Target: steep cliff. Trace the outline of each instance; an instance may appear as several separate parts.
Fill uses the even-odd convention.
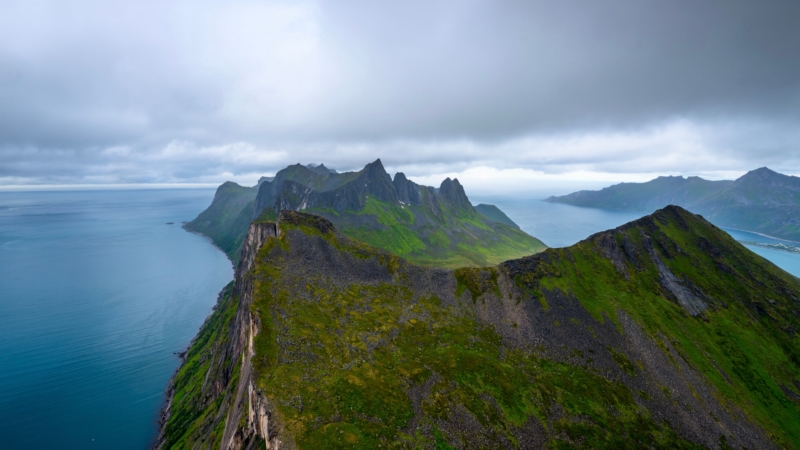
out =
[[[207,236],[221,249],[225,252],[232,261],[238,261],[244,238],[252,218],[252,213],[257,193],[257,188],[244,187],[232,182],[225,182],[217,190],[210,206],[192,221],[183,225],[186,230]]]
[[[242,448],[243,441],[266,440],[268,418],[260,407],[259,398],[252,389],[252,369],[251,360],[254,355],[253,338],[258,332],[259,323],[251,313],[250,306],[253,301],[253,281],[252,272],[259,249],[270,239],[279,236],[279,229],[274,222],[258,222],[250,224],[233,281],[222,291],[214,312],[206,321],[184,357],[184,362],[170,384],[167,407],[162,418],[161,431],[156,448]],[[239,419],[246,412],[250,421],[245,428],[240,426]]]
[[[488,268],[439,269],[421,267],[342,235],[325,218],[284,210],[276,222],[251,224],[234,283],[221,296],[220,304],[198,335],[173,383],[173,395],[160,444],[164,448],[534,448],[538,447],[629,448],[769,448],[800,447],[800,281],[747,250],[708,221],[672,206],[614,230],[597,234],[569,248],[555,249]]]

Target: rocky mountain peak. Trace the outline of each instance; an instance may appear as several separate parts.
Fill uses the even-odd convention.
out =
[[[439,188],[439,194],[445,203],[446,203],[451,207],[458,209],[473,209],[473,208],[462,186],[456,178],[451,180],[448,176],[441,184]]]
[[[323,164],[316,164],[312,163],[305,166],[308,169],[320,175],[327,175],[339,173],[335,170],[331,169],[327,167]]]
[[[399,201],[403,203],[417,206],[422,204],[422,188],[415,183],[407,179],[403,172],[398,172],[393,179],[393,184]]]

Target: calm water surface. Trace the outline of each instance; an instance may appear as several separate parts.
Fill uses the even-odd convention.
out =
[[[153,440],[165,386],[180,362],[173,352],[185,349],[216,301],[217,294],[232,277],[232,267],[224,255],[203,238],[180,229],[180,222],[191,220],[210,203],[214,190],[0,193],[0,369],[0,448],[143,449]]]
[[[524,200],[503,198],[478,198],[473,199],[474,203],[491,203],[499,207],[526,232],[538,238],[550,247],[564,247],[577,243],[594,233],[614,228],[650,213],[651,212],[638,212],[617,211],[544,202],[537,199]],[[741,231],[725,229],[731,236],[744,243],[749,249],[767,259],[793,275],[800,277],[800,253],[795,253],[752,245],[746,243],[783,244],[798,247],[800,244]]]

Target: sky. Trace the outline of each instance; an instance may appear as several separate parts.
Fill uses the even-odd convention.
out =
[[[800,174],[800,2],[735,0],[568,0],[550,1],[410,0],[402,2],[344,1],[74,0],[5,0],[0,3],[0,190],[50,186],[213,186],[229,179],[247,185],[292,163],[323,163],[340,171],[356,170],[379,157],[390,172],[401,171],[417,182],[436,185],[446,176],[458,177],[469,191],[481,194],[571,190],[626,181],[644,181],[659,175],[697,175],[712,179],[732,179],[763,165],[786,174]]]

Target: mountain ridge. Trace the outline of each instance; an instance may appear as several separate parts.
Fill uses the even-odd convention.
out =
[[[800,281],[745,248],[706,220],[677,207],[668,207],[634,222],[592,236],[571,247],[555,249],[485,268],[441,269],[414,265],[392,254],[348,238],[323,217],[283,210],[275,222],[258,220],[251,224],[233,285],[226,288],[214,313],[202,328],[172,386],[173,394],[160,442],[163,448],[220,446],[226,448],[374,448],[379,447],[468,448],[479,446],[530,447],[772,448],[800,446]]]
[[[419,185],[407,179],[403,173],[398,173],[392,180],[379,159],[368,164],[361,171],[340,173],[320,165],[292,165],[278,172],[272,180],[262,180],[253,199],[253,191],[243,188],[237,191],[244,199],[237,200],[236,205],[213,205],[185,227],[189,230],[206,234],[213,240],[224,240],[222,247],[233,261],[236,257],[249,222],[242,218],[249,214],[250,219],[261,217],[275,219],[282,210],[304,210],[321,215],[336,224],[340,231],[352,237],[424,264],[455,266],[470,265],[487,265],[543,250],[546,246],[538,240],[526,234],[500,211],[494,218],[487,218],[471,204],[463,187],[457,179],[446,178],[438,188]],[[213,211],[229,211],[246,204],[236,216],[242,220],[226,220],[222,223],[213,223]],[[233,190],[229,185],[225,185],[228,192]]]

